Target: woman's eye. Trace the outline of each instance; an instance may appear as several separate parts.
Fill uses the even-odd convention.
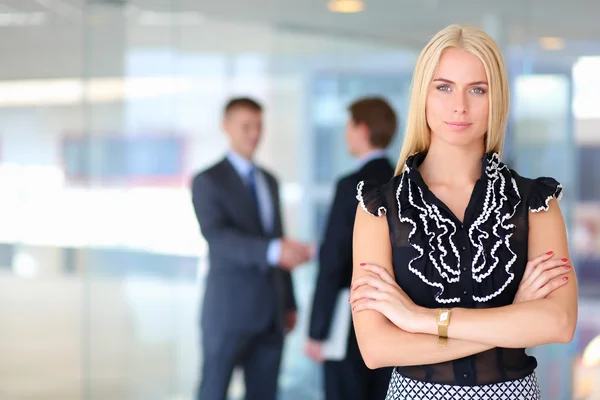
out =
[[[472,91],[473,93],[478,94],[484,94],[487,92],[482,88],[473,88]]]
[[[439,85],[441,86],[437,86],[437,88],[438,90],[447,92],[451,90],[451,88],[447,85]]]

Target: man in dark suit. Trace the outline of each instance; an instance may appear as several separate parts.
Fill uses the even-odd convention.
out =
[[[225,159],[195,176],[192,187],[193,206],[203,235],[209,245],[209,265],[202,314],[202,348],[203,354],[202,377],[197,400],[225,400],[234,366],[243,367],[247,400],[272,400],[276,399],[277,383],[285,333],[293,329],[296,321],[296,308],[290,271],[310,258],[310,246],[284,237],[282,226],[278,182],[272,175],[254,164],[254,155],[262,133],[262,107],[254,100],[247,98],[235,98],[225,106],[223,129],[229,138],[230,150]]]
[[[371,181],[383,184],[389,181],[394,175],[394,170],[383,150],[390,144],[397,129],[397,119],[393,110],[385,100],[376,98],[363,98],[349,106],[350,116],[346,130],[346,141],[350,153],[359,159],[359,166],[356,171],[342,178],[337,182],[334,199],[330,210],[326,229],[319,253],[319,270],[310,320],[309,339],[305,348],[306,354],[316,362],[324,362],[324,373],[325,395],[326,400],[376,400],[385,398],[392,369],[369,370],[364,363],[360,354],[354,330],[351,323],[345,358],[341,360],[325,360],[323,352],[323,343],[329,336],[333,315],[340,290],[350,287],[352,274],[352,243],[354,219],[358,202],[356,198],[357,186],[360,181]]]

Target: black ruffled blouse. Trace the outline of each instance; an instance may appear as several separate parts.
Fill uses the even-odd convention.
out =
[[[363,209],[375,216],[386,216],[390,232],[394,271],[397,283],[417,305],[429,308],[488,308],[512,304],[528,260],[528,212],[548,211],[550,199],[562,196],[562,186],[552,178],[529,179],[522,177],[502,163],[496,153],[487,153],[482,160],[481,177],[476,183],[462,223],[428,188],[417,169],[427,154],[419,153],[407,158],[405,171],[383,186],[373,186],[366,182],[359,183],[357,197]],[[472,386],[519,379],[531,374],[537,365],[535,358],[527,356],[524,349],[496,348],[485,352],[454,361],[432,365],[397,367],[402,375],[418,380],[436,383]]]

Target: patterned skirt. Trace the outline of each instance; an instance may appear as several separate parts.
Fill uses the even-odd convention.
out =
[[[522,400],[541,400],[541,394],[536,375],[533,373],[524,378],[518,380],[478,386],[463,386],[431,383],[414,380],[403,376],[394,369],[391,377],[387,395],[385,400]]]

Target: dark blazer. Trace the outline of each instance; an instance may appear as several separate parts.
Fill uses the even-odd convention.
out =
[[[251,193],[229,160],[225,159],[195,176],[192,185],[192,198],[195,211],[202,233],[209,246],[209,266],[201,322],[204,329],[208,329],[211,333],[232,331],[256,333],[272,328],[274,323],[277,329],[284,330],[285,312],[296,308],[290,273],[276,266],[268,265],[267,250],[271,239],[283,237],[278,182],[269,172],[259,168],[265,177],[272,197],[274,217],[273,232],[264,233]]]
[[[335,196],[330,210],[325,233],[319,252],[319,270],[310,320],[309,337],[320,341],[325,340],[328,336],[335,306],[339,290],[350,287],[352,276],[352,242],[355,216],[358,203],[357,196],[357,186],[360,181],[371,181],[382,185],[392,179],[395,171],[387,158],[377,158],[370,161],[357,171],[340,179],[336,185]],[[347,358],[358,358],[360,355],[353,327],[351,327],[348,349]]]

